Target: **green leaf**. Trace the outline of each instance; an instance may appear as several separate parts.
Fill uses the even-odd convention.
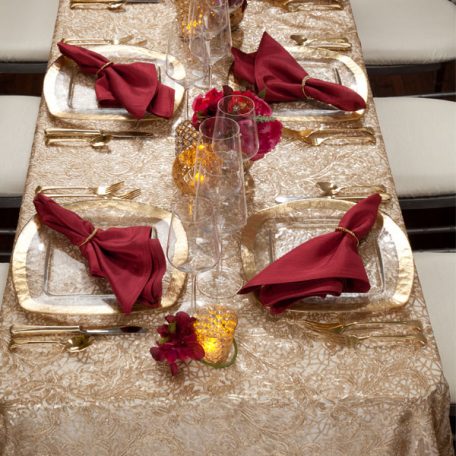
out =
[[[264,99],[265,99],[267,91],[265,87],[264,89],[260,91],[257,95],[259,98]]]

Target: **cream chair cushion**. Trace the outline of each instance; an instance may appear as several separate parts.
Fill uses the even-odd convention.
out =
[[[59,0],[4,0],[0,2],[0,62],[47,62],[48,60],[59,2]]]
[[[22,195],[26,176],[34,134],[40,101],[40,98],[28,96],[0,96],[0,196],[11,195]]]
[[[375,104],[386,149],[399,196],[422,196],[456,194],[456,103],[451,101],[402,97],[375,98]]]
[[[451,402],[456,402],[456,279],[456,252],[414,252],[419,278],[421,282],[434,333],[438,346],[443,366],[443,370],[450,387]]]
[[[433,63],[451,60],[456,58],[456,5],[447,0],[350,0],[357,28],[362,45],[365,63],[369,65],[384,65],[422,63]]]
[[[3,300],[3,296],[7,278],[9,267],[9,263],[0,263],[0,308]]]

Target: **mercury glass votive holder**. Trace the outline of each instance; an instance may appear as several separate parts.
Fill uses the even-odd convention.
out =
[[[201,310],[194,316],[197,320],[194,324],[197,340],[203,348],[205,352],[204,360],[209,364],[218,365],[222,364],[227,360],[232,348],[234,338],[234,334],[237,324],[237,315],[235,311],[222,306],[212,306]]]

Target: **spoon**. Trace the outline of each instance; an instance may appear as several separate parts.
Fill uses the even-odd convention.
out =
[[[122,10],[124,5],[127,3],[127,0],[121,0],[109,4],[108,7],[109,10]]]
[[[356,188],[357,189],[366,189],[370,193],[387,193],[387,190],[385,186],[381,184],[373,185],[353,185],[341,187],[338,186],[334,183],[327,181],[316,182],[316,186],[322,190],[325,195],[336,195],[344,190]]]
[[[66,342],[54,340],[41,340],[19,339],[14,340],[10,345],[10,349],[14,349],[20,346],[31,344],[58,344],[62,346],[64,351],[71,353],[79,352],[86,349],[93,343],[93,339],[85,335],[80,335],[69,338]]]

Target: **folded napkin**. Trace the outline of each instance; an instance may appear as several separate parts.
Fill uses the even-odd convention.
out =
[[[66,236],[72,244],[79,246],[81,253],[88,261],[90,273],[95,276],[107,278],[119,302],[121,310],[125,313],[130,313],[134,304],[138,299],[152,307],[158,307],[162,293],[162,279],[166,269],[166,261],[160,243],[157,239],[151,239],[151,227],[141,226],[122,228],[97,229],[88,221],[83,219],[73,212],[64,208],[43,194],[39,194],[34,198],[34,203],[40,222]]]
[[[310,98],[332,105],[344,111],[354,111],[367,107],[362,97],[352,90],[342,85],[337,84],[310,77],[307,73],[285,49],[266,32],[264,32],[257,51],[249,54],[233,47],[232,54],[234,59],[233,70],[235,77],[254,85],[258,94],[265,91],[265,102],[278,102],[293,101]]]
[[[144,117],[146,111],[160,117],[169,118],[173,115],[174,103],[174,89],[159,82],[156,68],[154,64],[146,63],[116,64],[111,62],[103,56],[90,50],[60,42],[58,46],[61,53],[77,63],[83,73],[94,74],[98,77],[95,85],[96,97],[101,107],[123,107],[135,118],[139,119]]]
[[[367,236],[376,219],[378,209],[381,199],[378,194],[374,194],[360,202],[347,211],[341,220],[336,231],[313,238],[292,250],[265,268],[247,283],[238,293],[243,294],[253,291],[258,291],[260,302],[274,314],[281,313],[295,301],[307,297],[314,296],[339,295],[343,292],[367,292],[371,287],[361,258],[358,253],[358,243]]]

